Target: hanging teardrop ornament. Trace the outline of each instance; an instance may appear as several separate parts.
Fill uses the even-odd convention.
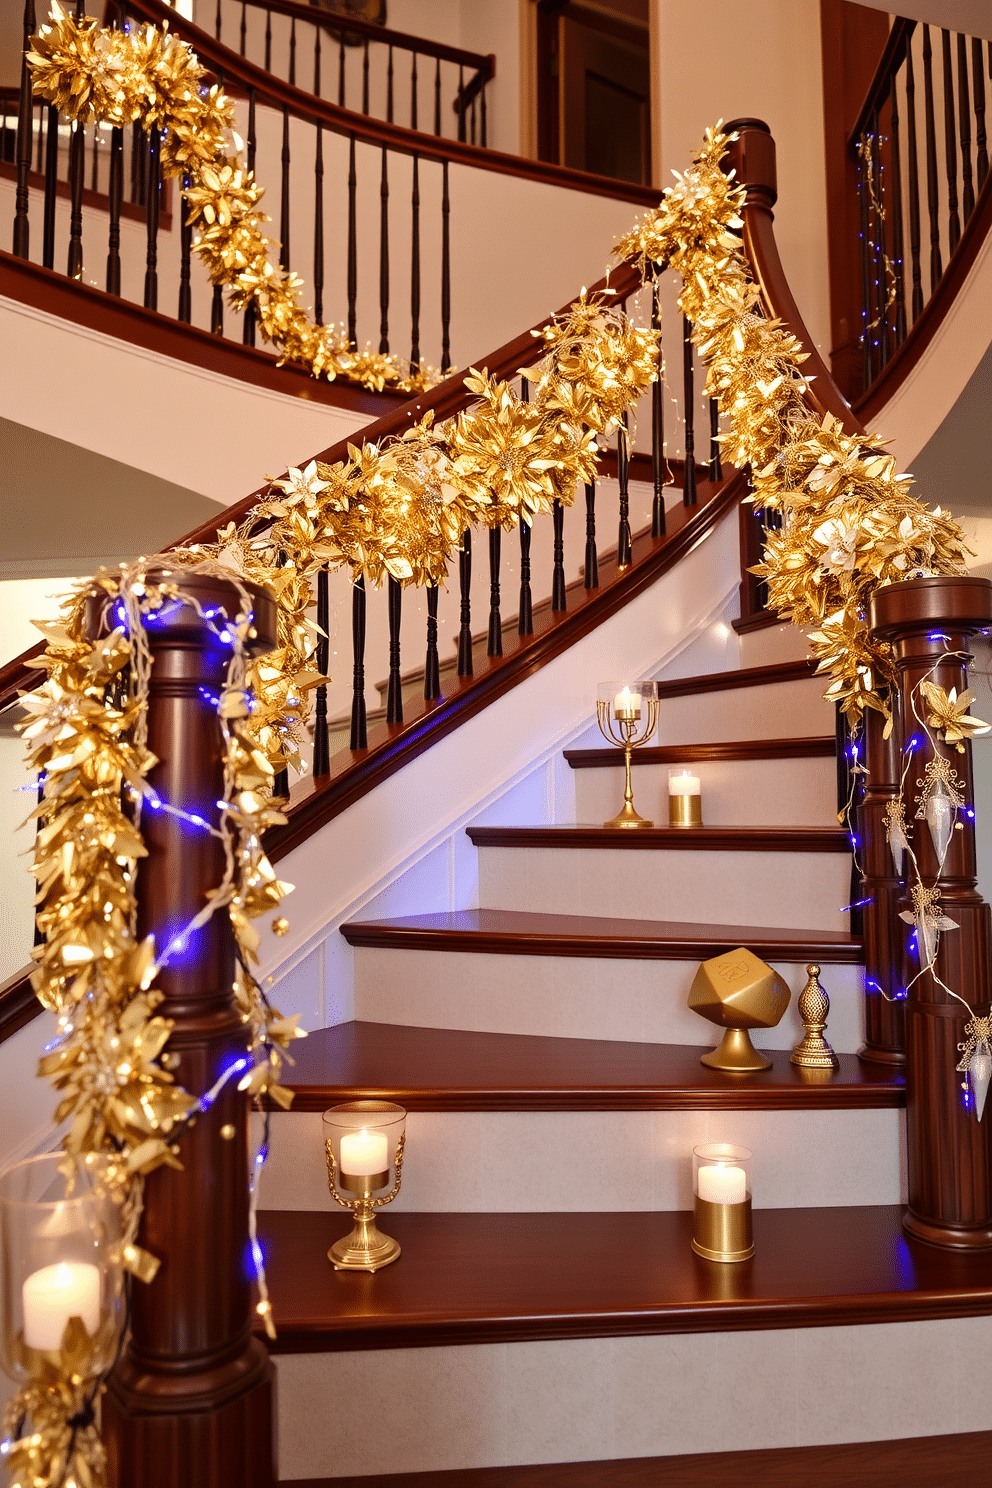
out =
[[[896,877],[901,880],[904,875],[905,852],[910,848],[906,832],[905,811],[902,799],[894,798],[887,803],[883,819],[887,830],[887,838]]]
[[[926,801],[925,816],[939,864],[943,864],[953,831],[956,807],[943,782],[938,778]]]
[[[983,1039],[979,1041],[968,1067],[968,1078],[974,1098],[976,1119],[981,1122],[989,1086],[992,1075],[992,1052],[987,1041]]]
[[[915,917],[915,924],[921,967],[926,968],[931,967],[935,958],[937,939],[937,929],[932,917],[922,912]]]

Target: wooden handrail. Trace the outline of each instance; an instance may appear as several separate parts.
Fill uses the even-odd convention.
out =
[[[848,148],[854,151],[861,136],[868,127],[872,117],[888,99],[893,75],[903,61],[917,24],[917,20],[895,17],[886,44],[860,110],[855,124],[848,137]]]

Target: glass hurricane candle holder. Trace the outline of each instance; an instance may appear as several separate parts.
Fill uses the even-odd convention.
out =
[[[639,815],[634,808],[631,781],[631,758],[633,750],[647,743],[653,736],[657,726],[659,706],[656,683],[647,681],[608,681],[598,685],[597,693],[597,719],[600,730],[608,741],[623,750],[625,775],[624,804],[617,816],[604,823],[606,828],[650,828],[653,822]]]
[[[701,783],[699,777],[687,769],[669,772],[669,825],[678,828],[702,826],[701,795]]]
[[[333,1245],[327,1253],[335,1268],[374,1272],[397,1259],[401,1252],[398,1242],[377,1230],[376,1211],[391,1202],[400,1191],[405,1137],[406,1110],[396,1104],[379,1100],[359,1100],[331,1108],[322,1115],[329,1190],[336,1202],[353,1213],[355,1222],[351,1232]]]
[[[711,1143],[694,1147],[693,1154],[694,1231],[692,1242],[693,1252],[708,1260],[727,1263],[742,1261],[753,1256],[751,1173],[752,1153],[748,1148],[721,1143]]]
[[[95,1154],[76,1159],[59,1151],[22,1161],[0,1174],[0,1243],[3,1295],[3,1363],[5,1371],[20,1384],[58,1379],[95,1380],[113,1362],[121,1319],[123,1290],[121,1210],[105,1182],[105,1161]]]

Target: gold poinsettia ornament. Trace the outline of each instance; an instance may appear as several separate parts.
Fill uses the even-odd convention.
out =
[[[946,743],[954,743],[959,753],[965,753],[965,743],[974,737],[989,732],[992,726],[967,712],[975,701],[975,693],[970,689],[963,690],[959,695],[954,687],[948,692],[928,678],[920,682],[920,691],[927,704],[927,721],[929,726],[937,730]]]

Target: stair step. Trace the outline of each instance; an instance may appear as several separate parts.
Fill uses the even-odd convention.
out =
[[[549,826],[469,826],[466,833],[477,847],[487,847],[662,851],[667,850],[794,853],[851,853],[849,834],[841,828],[763,826],[701,827],[686,829],[659,826],[633,830],[611,829],[589,824]]]
[[[816,664],[811,658],[695,675],[658,683],[658,698],[663,701],[697,694],[781,684],[807,680],[814,677]]]
[[[269,1347],[274,1354],[474,1344],[887,1323],[986,1315],[992,1311],[992,1270],[983,1254],[939,1250],[906,1237],[899,1205],[755,1210],[755,1258],[733,1267],[701,1262],[691,1251],[692,1215],[685,1211],[626,1213],[620,1226],[616,1213],[385,1213],[381,1227],[400,1242],[403,1257],[371,1279],[367,1275],[335,1272],[327,1259],[328,1244],[346,1229],[347,1216],[301,1211],[261,1211],[259,1223],[278,1337]]]
[[[632,766],[661,765],[678,765],[711,761],[741,761],[807,758],[836,758],[836,739],[833,735],[812,737],[747,740],[639,747],[632,755]],[[564,757],[572,769],[608,768],[617,766],[619,750],[606,746],[601,748],[576,748],[563,750]]]
[[[688,676],[660,682],[658,692],[660,704],[657,743],[680,747],[686,740],[701,739],[731,743],[745,739],[765,740],[773,728],[777,737],[822,737],[834,731],[834,711],[824,700],[825,679],[814,675],[814,665],[807,658]]]
[[[827,1080],[791,1065],[787,1051],[768,1051],[773,1068],[744,1078],[702,1066],[699,1057],[711,1047],[477,1032],[354,1021],[315,1031],[293,1050],[295,1062],[285,1083],[295,1092],[293,1112],[317,1112],[339,1102],[365,1097],[392,1100],[413,1111],[456,1112],[543,1112],[732,1110],[747,1111],[889,1109],[905,1105],[904,1080],[886,1066],[865,1064],[852,1055],[840,1055],[840,1069]]]
[[[693,1453],[672,1456],[555,1463],[284,1481],[284,1488],[792,1488],[815,1481],[817,1488],[854,1488],[870,1482],[873,1488],[952,1488],[967,1481],[982,1481],[992,1452],[992,1431],[974,1431],[885,1441],[862,1441],[749,1451]]]
[[[472,909],[366,921],[346,921],[340,931],[352,946],[410,950],[646,960],[702,960],[744,945],[768,962],[862,963],[862,939],[846,932],[660,921],[489,909]]]

